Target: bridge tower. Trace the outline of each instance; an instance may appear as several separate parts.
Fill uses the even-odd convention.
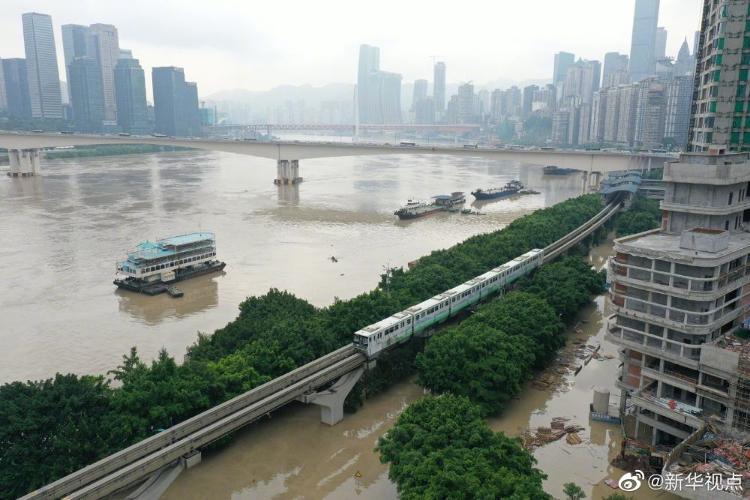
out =
[[[287,184],[297,184],[303,181],[299,174],[299,160],[277,160],[277,177],[273,182],[278,185]]]
[[[9,149],[8,151],[10,166],[9,176],[14,177],[21,177],[34,176],[38,174],[40,170],[41,149]]]

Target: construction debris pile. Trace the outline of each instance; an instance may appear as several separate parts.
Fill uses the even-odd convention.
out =
[[[617,457],[612,461],[612,465],[618,468],[629,471],[642,470],[648,475],[661,473],[663,463],[663,459],[655,448],[645,443],[629,438],[624,438],[621,444],[621,450]]]
[[[567,444],[576,445],[582,443],[582,438],[577,434],[585,428],[576,424],[567,425],[565,424],[569,419],[562,417],[555,417],[552,421],[550,427],[540,426],[535,431],[527,430],[521,437],[524,447],[530,451],[536,448],[558,440],[565,436]]]
[[[668,468],[670,473],[686,475],[692,473],[702,475],[720,474],[725,482],[728,477],[742,476],[743,491],[750,491],[750,436],[746,434],[735,433],[731,434],[720,430],[718,426],[708,424],[704,433],[696,440],[687,446]]]

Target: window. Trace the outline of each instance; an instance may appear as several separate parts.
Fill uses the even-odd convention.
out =
[[[733,192],[730,192],[728,198],[728,205],[731,205],[733,201]]]
[[[732,128],[741,128],[742,126],[742,117],[734,117],[733,120]]]
[[[717,108],[717,101],[710,101],[709,103],[708,112],[715,113]]]
[[[740,100],[738,99],[735,104],[735,112],[739,113],[743,113],[744,111],[745,100]]]
[[[739,132],[732,132],[731,135],[730,139],[730,143],[735,145],[739,144],[739,140],[740,136]]]
[[[748,70],[746,69],[741,69],[739,72],[739,81],[741,81],[746,82],[748,79]]]
[[[726,220],[725,223],[725,230],[729,230],[729,220]]]

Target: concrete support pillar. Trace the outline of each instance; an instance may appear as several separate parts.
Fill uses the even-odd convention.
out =
[[[278,185],[285,184],[296,184],[302,182],[302,177],[299,176],[299,160],[277,160],[277,176],[273,183]]]
[[[343,410],[344,400],[364,372],[364,366],[343,376],[328,389],[317,393],[303,395],[298,399],[302,402],[309,404],[315,404],[321,406],[321,422],[332,426],[343,420]]]
[[[24,149],[22,150],[12,149],[8,151],[10,167],[9,176],[14,177],[21,177],[34,176],[39,174],[40,171],[41,149]]]

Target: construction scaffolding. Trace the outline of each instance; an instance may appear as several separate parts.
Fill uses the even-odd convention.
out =
[[[738,362],[738,378],[734,403],[735,408],[732,426],[737,429],[746,432],[750,432],[750,359],[742,353]]]

